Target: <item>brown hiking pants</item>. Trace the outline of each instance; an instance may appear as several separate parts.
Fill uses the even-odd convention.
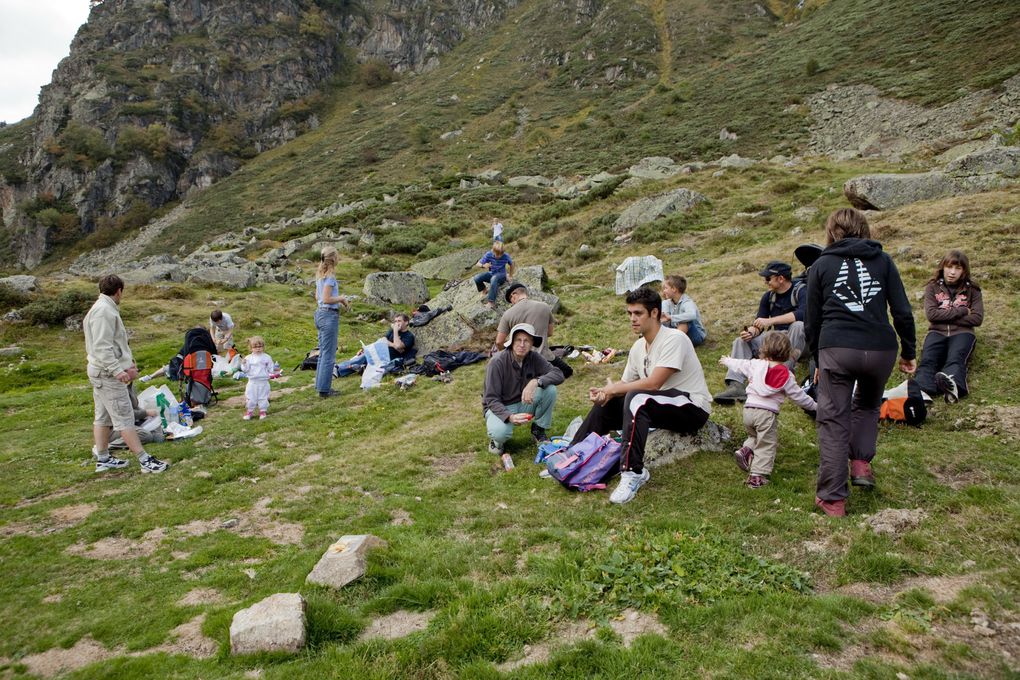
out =
[[[849,496],[848,474],[848,460],[871,461],[876,453],[879,415],[882,395],[897,358],[897,350],[864,350],[845,348],[824,348],[819,351],[819,380],[817,390],[817,412],[816,421],[820,458],[816,497],[826,501],[840,500]]]

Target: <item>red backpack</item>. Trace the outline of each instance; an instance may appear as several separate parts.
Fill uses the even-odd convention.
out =
[[[184,357],[181,373],[181,391],[182,401],[190,406],[207,405],[218,400],[218,396],[212,386],[213,355],[208,351],[202,350],[191,353]]]

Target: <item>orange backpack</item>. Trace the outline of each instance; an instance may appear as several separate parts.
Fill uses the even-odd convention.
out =
[[[925,422],[927,413],[926,405],[921,390],[915,381],[908,378],[907,383],[908,396],[887,399],[882,402],[880,409],[880,419],[895,422],[900,422],[915,426],[919,426]]]

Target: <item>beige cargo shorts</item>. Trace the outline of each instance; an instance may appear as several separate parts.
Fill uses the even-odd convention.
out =
[[[94,410],[94,425],[111,427],[117,431],[123,431],[134,427],[134,411],[130,400],[127,386],[105,372],[98,372],[91,368],[88,372],[90,382],[93,388]]]

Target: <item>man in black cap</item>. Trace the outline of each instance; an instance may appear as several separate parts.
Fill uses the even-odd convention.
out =
[[[757,357],[763,334],[767,329],[786,332],[793,348],[793,353],[787,366],[792,372],[805,347],[804,318],[807,294],[803,283],[792,283],[792,267],[787,263],[774,259],[758,274],[763,277],[768,290],[761,298],[755,320],[733,340],[730,356],[737,359],[749,359]],[[746,400],[745,377],[730,369],[726,376],[726,389],[713,397],[718,404],[729,404]]]
[[[502,316],[498,325],[496,338],[492,351],[498,351],[506,340],[512,327],[522,323],[530,324],[543,341],[535,347],[547,361],[561,370],[565,378],[569,378],[573,373],[572,368],[561,358],[555,356],[548,346],[548,339],[552,336],[555,325],[552,307],[543,301],[530,299],[528,289],[523,283],[514,282],[505,290],[505,299],[511,306]]]

